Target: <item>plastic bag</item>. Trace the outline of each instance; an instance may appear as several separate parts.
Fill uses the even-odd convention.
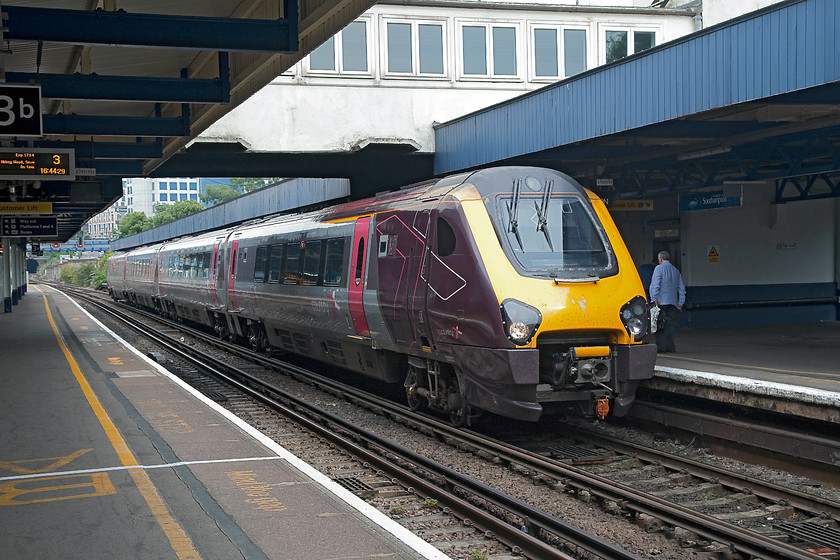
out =
[[[655,304],[650,307],[650,317],[651,333],[657,332],[658,328],[658,322],[660,311],[659,306]]]

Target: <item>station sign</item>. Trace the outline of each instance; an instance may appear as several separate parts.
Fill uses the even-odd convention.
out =
[[[75,180],[75,151],[71,149],[51,149],[37,148],[15,149],[1,148],[0,153],[0,180],[13,179],[24,180],[28,179],[37,180]]]
[[[616,200],[609,206],[610,210],[637,211],[652,211],[654,208],[654,200],[636,200],[626,199],[624,200]]]
[[[682,194],[678,196],[678,208],[680,212],[684,212],[742,206],[742,196],[740,192],[730,193],[723,190],[716,190],[718,191],[705,192],[693,194]]]
[[[53,217],[4,217],[2,220],[2,237],[56,236],[57,234],[57,218]]]
[[[43,137],[43,124],[41,108],[41,85],[9,84],[0,84],[0,136],[11,137]]]
[[[0,214],[32,215],[33,214],[53,214],[53,206],[51,202],[4,202],[0,204]]]

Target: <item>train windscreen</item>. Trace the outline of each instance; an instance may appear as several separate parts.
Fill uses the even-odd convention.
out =
[[[501,196],[498,200],[498,212],[503,240],[502,246],[525,271],[536,273],[545,273],[556,277],[585,278],[591,276],[605,277],[615,274],[617,270],[611,249],[601,228],[580,198],[542,193],[535,195],[514,192],[512,196]]]

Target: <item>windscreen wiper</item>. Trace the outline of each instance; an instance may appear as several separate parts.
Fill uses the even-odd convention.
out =
[[[553,180],[549,179],[546,183],[540,206],[535,200],[535,207],[538,219],[537,231],[542,231],[552,252],[554,251],[552,242],[547,224],[549,207],[549,203],[553,187]]]
[[[515,179],[513,186],[513,197],[511,202],[507,204],[507,208],[509,216],[509,232],[514,233],[521,250],[524,252],[524,248],[518,229],[518,213],[521,194],[521,179]]]

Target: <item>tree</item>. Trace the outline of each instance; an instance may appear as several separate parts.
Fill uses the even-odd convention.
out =
[[[151,228],[151,220],[142,212],[129,213],[119,224],[119,232],[118,239],[136,234]]]
[[[244,193],[248,193],[278,182],[284,178],[274,177],[263,178],[253,177],[231,177],[229,179],[232,187],[237,190]]]
[[[182,200],[170,205],[159,204],[155,206],[155,215],[151,222],[151,227],[157,227],[188,216],[204,210],[202,204],[194,200]]]
[[[243,194],[243,191],[226,184],[208,184],[205,188],[205,192],[200,195],[201,202],[209,206],[214,206],[231,200]]]

